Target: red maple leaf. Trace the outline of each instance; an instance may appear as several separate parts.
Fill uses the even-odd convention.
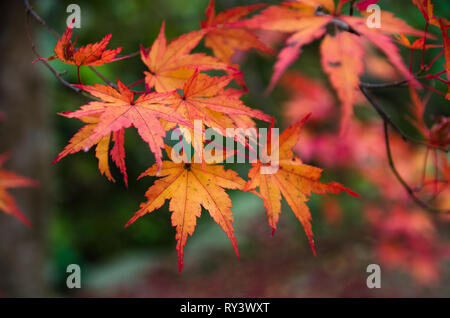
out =
[[[73,31],[72,26],[68,26],[65,33],[59,39],[54,49],[57,58],[66,63],[75,65],[79,67],[83,65],[89,65],[96,66],[111,62],[115,59],[116,55],[122,51],[122,47],[111,50],[105,50],[112,36],[111,33],[104,37],[101,41],[77,48],[75,46],[76,41],[72,42],[71,39]]]
[[[37,182],[1,168],[3,164],[7,159],[8,155],[4,154],[0,156],[0,209],[7,214],[13,215],[21,221],[27,226],[30,227],[30,222],[26,216],[21,212],[14,199],[8,192],[7,190],[12,188],[25,187],[36,186]]]

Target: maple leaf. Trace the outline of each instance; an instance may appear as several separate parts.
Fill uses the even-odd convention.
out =
[[[322,64],[339,96],[343,109],[341,125],[341,133],[343,133],[352,113],[353,105],[355,101],[355,92],[358,88],[359,82],[359,76],[363,74],[363,63],[359,60],[363,55],[363,42],[365,37],[383,52],[394,67],[416,86],[420,85],[414,78],[409,70],[404,64],[398,49],[389,35],[400,33],[418,36],[423,36],[422,32],[411,27],[402,20],[397,18],[390,12],[381,12],[383,22],[380,29],[375,28],[371,29],[366,24],[366,18],[340,15],[336,10],[333,1],[321,0],[298,0],[293,2],[286,2],[279,6],[271,6],[263,11],[258,15],[240,23],[248,28],[258,28],[283,32],[291,34],[286,41],[286,47],[280,51],[269,86],[268,91],[272,90],[275,85],[285,71],[299,56],[303,46],[323,36],[326,32],[326,26],[331,22],[346,26],[348,30],[339,31],[339,33],[350,33],[351,35],[338,35],[334,38],[327,35],[322,46]],[[357,56],[353,59],[347,58],[342,54],[353,54],[353,50]],[[341,47],[343,40],[352,47]],[[340,81],[349,75],[349,82]],[[329,64],[334,60],[341,62]],[[327,10],[331,14],[326,14],[323,9]],[[331,52],[338,55],[332,57]]]
[[[30,227],[30,222],[26,216],[21,212],[14,199],[8,192],[7,190],[13,188],[24,187],[37,186],[37,182],[31,179],[21,176],[1,168],[8,157],[5,153],[2,155],[0,155],[0,210],[7,214],[11,214],[21,221],[27,226]]]
[[[314,7],[320,4],[334,10],[334,3],[327,1],[308,1],[307,3],[291,2],[286,3],[282,6],[271,6],[264,10],[258,15],[246,21],[241,24],[250,28],[255,28],[289,33],[293,33],[286,41],[287,46],[280,51],[277,61],[274,67],[274,72],[269,85],[268,91],[272,90],[276,83],[287,68],[297,59],[301,52],[301,47],[322,36],[325,32],[325,26],[332,20],[332,16],[316,16],[314,12]],[[301,8],[302,10],[293,9],[291,8]],[[314,5],[308,8],[308,4]]]
[[[315,254],[310,212],[306,202],[311,193],[321,194],[346,192],[356,197],[359,197],[356,193],[340,184],[335,182],[326,184],[319,181],[323,169],[303,164],[301,160],[293,153],[292,149],[297,143],[302,126],[309,116],[308,114],[301,120],[288,128],[280,135],[278,148],[271,151],[278,151],[279,155],[279,167],[276,173],[268,174],[262,174],[261,169],[264,165],[259,161],[255,163],[249,172],[249,179],[243,191],[252,191],[259,187],[259,192],[255,193],[263,199],[267,214],[269,224],[274,232],[276,228],[281,210],[281,200],[283,195],[294,214],[301,223],[309,240],[312,249]]]
[[[188,237],[193,235],[196,225],[196,219],[200,216],[203,206],[214,220],[224,231],[230,240],[238,257],[238,249],[233,227],[232,202],[224,189],[242,189],[245,183],[234,170],[226,170],[220,165],[205,165],[194,163],[175,163],[171,161],[164,161],[159,176],[163,177],[157,180],[148,190],[146,194],[148,201],[141,204],[140,208],[124,227],[127,227],[144,215],[160,208],[166,200],[170,200],[169,209],[172,213],[172,225],[176,227],[176,234],[179,270],[181,272],[183,265],[184,248]],[[138,177],[155,176],[157,172],[157,166],[155,165]],[[166,150],[170,157],[171,148],[167,146]]]
[[[197,70],[192,76],[184,85],[182,91],[172,95],[167,102],[172,109],[194,127],[196,120],[201,120],[202,124],[202,134],[204,126],[209,126],[225,136],[227,128],[248,127],[253,125],[250,117],[270,122],[273,118],[259,110],[253,109],[244,105],[240,98],[241,95],[234,90],[225,88],[233,79],[232,75],[217,77],[211,77],[205,74],[201,73]],[[202,146],[200,140],[191,140],[187,139],[187,141],[192,143],[197,152]],[[200,136],[200,134],[195,134],[193,129],[180,125],[183,128],[188,128],[191,136]],[[164,126],[166,130],[174,128],[174,124],[170,123]]]
[[[59,39],[54,49],[57,58],[66,63],[75,65],[79,67],[85,65],[97,66],[114,61],[117,54],[121,52],[122,47],[111,50],[106,50],[106,46],[108,45],[112,35],[110,34],[104,37],[101,41],[77,48],[75,48],[75,42],[72,43],[71,39],[73,31],[73,27],[68,26],[65,33]]]
[[[103,101],[93,101],[81,107],[81,109],[76,111],[62,113],[61,115],[71,118],[84,118],[88,116],[98,116],[98,122],[94,127],[88,128],[84,128],[83,133],[78,137],[90,136],[69,152],[90,147],[96,143],[102,138],[131,126],[135,127],[143,140],[148,143],[151,150],[154,154],[158,166],[162,166],[162,153],[161,148],[165,147],[163,139],[166,133],[159,120],[160,118],[167,121],[190,126],[182,117],[174,112],[175,111],[165,105],[168,98],[174,92],[142,94],[135,101],[133,92],[119,80],[117,80],[118,91],[111,86],[101,85],[97,84],[93,86],[85,85],[75,85],[93,95]],[[117,162],[121,161],[122,147],[119,142],[118,148],[114,153],[113,159]],[[98,156],[105,153],[106,146],[103,144],[98,152]],[[103,172],[106,172],[103,162]]]
[[[205,45],[213,50],[215,56],[230,65],[232,65],[231,58],[237,50],[245,51],[254,48],[264,52],[273,54],[273,51],[258,40],[257,36],[247,29],[238,27],[233,27],[232,24],[237,22],[250,13],[266,5],[263,4],[237,7],[224,11],[216,15],[215,10],[214,0],[210,0],[209,6],[206,10],[206,20],[201,22],[201,27],[207,31],[205,38]]]
[[[165,23],[163,22],[159,34],[150,49],[144,49],[141,45],[141,59],[148,68],[150,72],[144,72],[145,76],[145,83],[149,89],[153,87],[159,92],[166,92],[183,87],[184,82],[192,76],[196,69],[203,70],[209,70],[213,69],[222,70],[237,71],[225,63],[213,57],[207,56],[203,53],[196,53],[190,54],[191,50],[196,47],[205,34],[205,30],[195,31],[183,35],[175,39],[168,44],[165,37]]]

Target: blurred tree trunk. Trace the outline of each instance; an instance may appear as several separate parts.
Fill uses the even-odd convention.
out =
[[[49,115],[47,90],[38,72],[39,66],[30,64],[34,58],[26,33],[24,4],[20,1],[2,1],[0,5],[2,16],[2,28],[0,38],[0,59],[1,63],[0,84],[0,110],[6,114],[6,118],[0,123],[0,153],[9,152],[10,158],[4,166],[8,169],[36,180],[41,184],[38,188],[22,188],[12,191],[23,213],[28,216],[32,223],[33,228],[29,229],[13,217],[0,212],[0,296],[13,297],[33,297],[46,296],[44,279],[45,241],[48,218],[47,187],[49,176]],[[30,30],[36,29],[36,24],[30,21]]]

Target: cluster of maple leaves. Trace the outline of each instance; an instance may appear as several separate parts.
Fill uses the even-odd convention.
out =
[[[418,50],[441,48],[447,63],[443,72],[436,75],[429,75],[426,79],[437,79],[449,83],[438,76],[446,72],[450,80],[450,39],[446,31],[450,24],[447,20],[435,17],[430,0],[412,0],[424,16],[428,24],[439,27],[442,33],[443,44],[426,44],[434,37],[412,27],[389,12],[381,11],[382,28],[369,28],[366,23],[366,7],[378,1],[360,1],[355,4],[361,16],[342,14],[343,5],[352,1],[342,0],[336,5],[334,0],[297,0],[267,7],[263,4],[233,8],[216,14],[213,0],[206,9],[206,20],[201,22],[201,29],[187,33],[168,42],[165,36],[165,26],[163,22],[159,35],[150,47],[140,46],[140,58],[147,68],[141,81],[127,86],[117,78],[117,83],[83,85],[78,71],[79,84],[73,86],[93,96],[91,101],[74,111],[66,111],[60,115],[70,118],[76,118],[85,124],[72,138],[55,160],[56,162],[68,155],[94,147],[100,170],[109,180],[114,180],[109,167],[109,156],[121,172],[127,185],[124,138],[125,129],[135,127],[154,155],[156,163],[141,175],[161,177],[146,191],[147,200],[125,226],[132,223],[142,216],[159,208],[169,199],[172,224],[176,230],[179,271],[183,264],[183,249],[189,235],[193,234],[203,207],[227,234],[237,254],[237,244],[233,228],[232,203],[225,189],[234,189],[251,192],[263,199],[270,227],[275,231],[281,210],[281,199],[284,198],[303,227],[314,252],[314,245],[310,211],[306,203],[312,193],[321,194],[346,192],[355,196],[359,195],[336,182],[326,184],[319,181],[322,170],[304,163],[293,151],[298,142],[300,132],[311,111],[314,121],[328,112],[328,101],[331,95],[308,79],[296,75],[290,81],[284,71],[300,56],[302,47],[321,38],[320,53],[323,68],[341,103],[340,137],[350,134],[353,108],[359,97],[360,79],[365,70],[364,57],[371,56],[382,64],[372,53],[374,46],[383,53],[392,67],[410,86],[412,97],[422,84],[415,73],[403,62],[397,43]],[[163,148],[170,158],[171,149],[163,142],[167,132],[180,127],[193,132],[195,120],[202,120],[203,128],[212,127],[222,133],[227,128],[256,128],[255,119],[273,123],[273,118],[263,112],[245,105],[241,99],[247,89],[239,65],[232,60],[236,52],[252,49],[271,54],[275,52],[256,36],[256,30],[270,30],[289,34],[284,48],[279,52],[268,91],[272,89],[281,78],[295,87],[293,80],[302,82],[301,89],[309,94],[308,99],[302,98],[302,103],[289,111],[293,124],[279,136],[279,170],[273,174],[260,174],[263,162],[253,163],[246,182],[234,170],[225,170],[222,164],[178,163],[163,159]],[[128,58],[118,56],[122,49],[106,49],[112,35],[96,43],[77,48],[72,38],[72,30],[69,26],[56,43],[53,56],[45,60],[57,59],[76,66],[95,66]],[[418,124],[429,139],[428,143],[442,147],[448,146],[448,120],[429,131],[418,116]],[[203,40],[214,56],[191,52]],[[134,91],[133,86],[145,82],[145,91]],[[195,140],[190,140],[195,150],[200,150],[203,144]],[[225,75],[212,76],[204,71],[219,70]],[[417,115],[421,112],[421,101],[415,97]],[[420,37],[416,42],[410,43],[406,35]],[[242,89],[230,88],[232,82],[240,85]],[[261,9],[259,13],[249,18],[246,16]],[[422,63],[421,70],[430,69]],[[450,100],[450,90],[446,97]]]

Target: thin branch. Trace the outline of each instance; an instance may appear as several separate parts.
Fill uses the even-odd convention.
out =
[[[24,0],[24,2],[26,9],[26,13],[30,15],[39,23],[43,26],[51,33],[57,38],[59,38],[59,36],[58,32],[49,26],[33,9],[28,0]]]
[[[364,86],[361,85],[360,88],[361,91],[366,98],[379,115],[383,120],[385,122],[389,123],[402,137],[406,142],[408,140],[407,136],[403,133],[397,125],[395,125],[390,117],[375,101],[370,95]]]
[[[108,85],[117,89],[117,86],[107,78],[100,72],[94,67],[93,66],[89,66],[89,69],[92,71],[101,79]]]
[[[144,82],[145,80],[145,78],[143,78],[139,80],[134,83],[133,83],[129,85],[128,84],[128,88],[134,87],[135,86],[139,84]]]
[[[361,82],[360,85],[361,87],[368,88],[390,88],[406,86],[409,82],[409,80],[401,80],[397,81],[388,83],[371,83]]]
[[[425,70],[428,71],[439,58],[444,54],[444,50],[443,50],[425,67]]]
[[[429,24],[429,22],[427,21],[425,26],[424,43],[423,41],[422,54],[421,65],[421,69],[424,69],[425,56],[426,46],[426,41],[427,35]]]
[[[388,129],[388,122],[383,121],[384,129],[385,141],[386,149],[389,165],[391,169],[395,176],[402,185],[407,192],[410,197],[420,206],[424,209],[431,212],[444,213],[449,213],[449,210],[445,210],[439,209],[432,207],[422,200],[416,196],[413,189],[411,189],[407,182],[402,178],[395,166],[392,155],[390,146]]]
[[[349,15],[352,16],[353,16],[354,12],[354,8],[355,0],[351,0],[350,2]]]
[[[400,80],[386,83],[371,83],[361,82],[360,85],[366,88],[391,88],[407,86],[411,80],[405,79],[404,80]],[[421,75],[424,71],[424,69],[422,69],[417,72],[412,74],[414,79],[418,80],[426,78],[426,75]]]
[[[408,141],[425,146],[431,148],[445,152],[449,152],[449,147],[445,148],[430,144],[413,138],[407,135],[394,123],[390,117],[378,104],[372,97],[364,86],[361,85],[360,88],[361,91],[371,105],[376,111],[383,120],[385,122],[389,124],[396,132],[400,134],[404,141]]]
[[[30,13],[32,16],[32,13],[28,10],[27,9],[26,20],[26,30],[27,36],[30,42],[30,45],[32,50],[35,55],[52,74],[65,86],[71,89],[77,93],[92,99],[93,99],[97,100],[79,88],[73,85],[64,79],[61,75],[65,73],[66,72],[60,73],[57,71],[44,59],[42,57],[36,48],[36,46],[32,39],[29,29],[29,19]],[[26,3],[29,1],[25,1]]]

